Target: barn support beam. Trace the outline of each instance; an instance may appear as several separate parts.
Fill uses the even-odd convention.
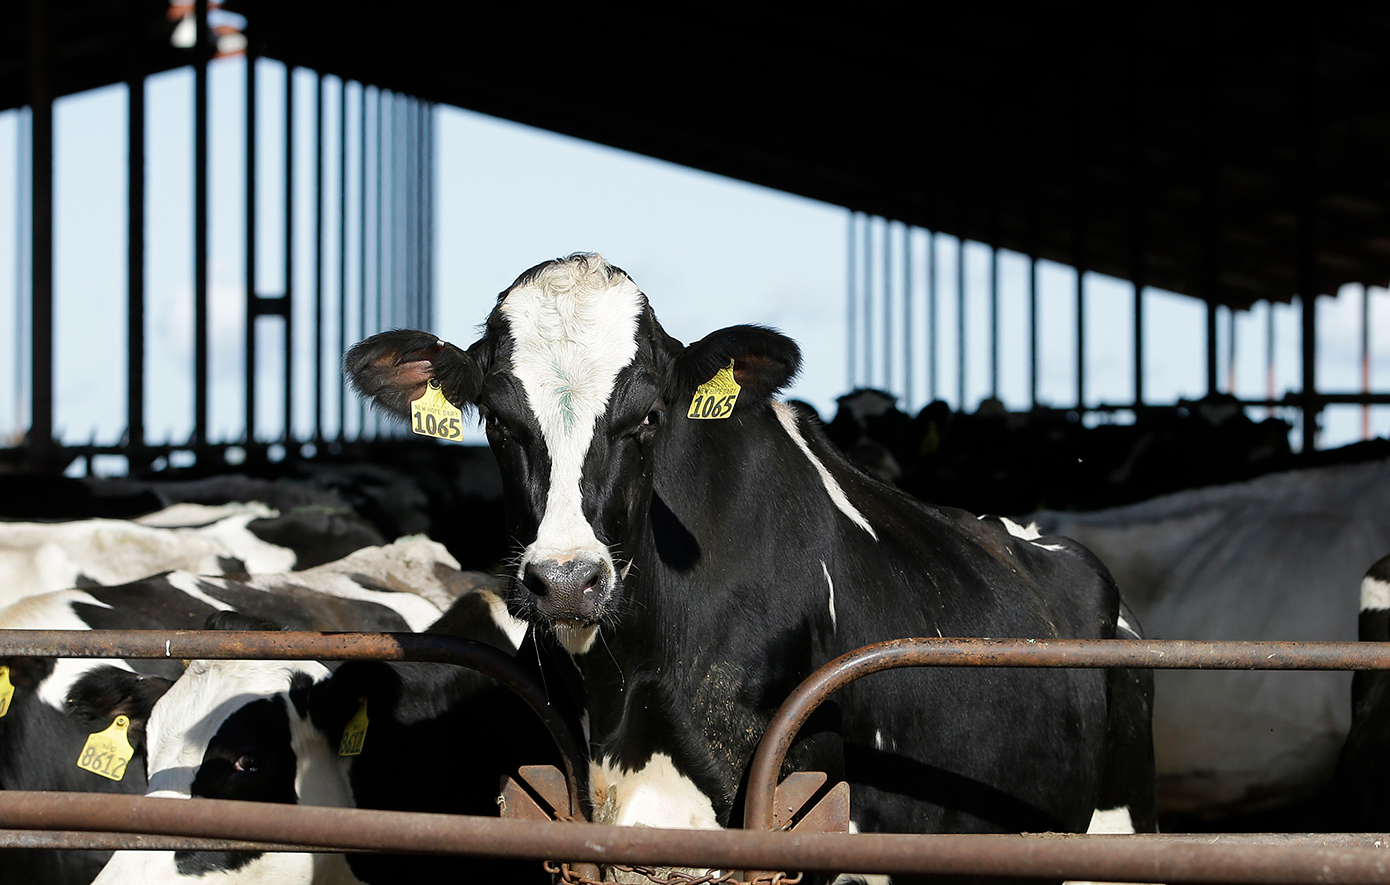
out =
[[[128,468],[132,473],[147,467],[151,461],[144,448],[146,442],[144,405],[145,387],[145,271],[146,143],[145,139],[146,105],[145,77],[140,72],[138,56],[132,48],[128,56],[127,177],[127,415]],[[137,29],[131,28],[130,45],[136,45]]]
[[[30,291],[31,352],[30,377],[30,426],[28,441],[34,461],[41,466],[48,466],[53,457],[53,94],[51,76],[49,4],[44,0],[32,0],[29,21],[28,85],[30,113]]]
[[[194,128],[193,161],[193,223],[194,371],[194,414],[192,443],[196,450],[201,448],[208,442],[209,370],[209,324],[208,259],[209,248],[208,159],[208,67],[211,46],[207,22],[208,0],[196,0],[194,7],[195,25],[193,109]]]

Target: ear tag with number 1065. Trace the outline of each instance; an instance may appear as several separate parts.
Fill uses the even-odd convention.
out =
[[[6,665],[0,665],[0,717],[5,716],[8,711],[10,705],[15,691],[9,675],[9,667]]]
[[[449,440],[457,440],[461,438],[462,411],[450,403],[444,396],[437,380],[430,378],[425,393],[411,403],[411,428],[414,433]]]
[[[78,767],[114,781],[120,781],[123,777],[128,763],[134,755],[134,750],[128,739],[129,717],[119,714],[110,726],[102,731],[89,735],[77,763]]]
[[[740,385],[735,381],[733,374],[734,360],[731,359],[728,366],[719,370],[713,378],[697,387],[687,417],[691,419],[725,419],[731,415],[741,389]]]

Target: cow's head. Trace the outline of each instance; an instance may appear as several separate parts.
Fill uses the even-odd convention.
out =
[[[328,736],[310,720],[308,704],[313,686],[329,678],[329,669],[317,662],[275,661],[194,661],[151,707],[125,709],[132,720],[132,734],[141,733],[148,778],[148,796],[178,798],[212,798],[340,806],[352,805],[345,768]],[[350,881],[343,856],[278,852],[146,851],[116,851],[95,882],[184,883],[215,873],[218,881]],[[86,678],[75,687],[69,706],[93,716],[103,696],[116,697],[129,693],[107,689],[102,693],[91,691]],[[214,616],[209,628],[263,629],[272,625],[226,612]],[[110,667],[106,680],[137,677]]]
[[[660,447],[681,430],[695,390],[733,362],[742,408],[757,408],[793,377],[800,363],[796,344],[778,333],[756,326],[736,326],[716,332],[687,348],[664,332],[642,293],[626,273],[593,254],[577,254],[533,267],[501,293],[481,339],[464,351],[426,332],[388,331],[361,342],[348,352],[344,366],[357,391],[389,412],[408,418],[411,404],[436,383],[454,406],[477,408],[503,476],[510,532],[523,549],[515,565],[509,603],[517,616],[551,626],[570,651],[583,651],[591,644],[597,627],[621,610],[623,582],[633,567],[634,536],[646,514]]]

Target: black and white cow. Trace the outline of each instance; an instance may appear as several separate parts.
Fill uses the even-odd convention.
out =
[[[1347,641],[1356,639],[1357,593],[1366,566],[1390,549],[1390,459],[1279,472],[1244,482],[1182,491],[1126,506],[1086,512],[1038,512],[1029,517],[1045,531],[1078,539],[1105,562],[1148,634],[1157,639]],[[1317,797],[1332,777],[1350,725],[1351,674],[1345,671],[1273,672],[1170,670],[1156,670],[1154,730],[1159,808],[1180,827],[1237,816],[1281,814],[1280,828],[1320,827]]]
[[[178,569],[198,575],[241,574],[276,574],[326,564],[364,546],[384,544],[384,539],[369,524],[349,512],[312,508],[283,513],[258,502],[220,504],[178,503],[132,519],[87,519],[48,523],[0,521],[0,607],[28,596],[79,586],[119,584]]]
[[[74,688],[73,708],[95,707],[107,716],[125,710],[138,725],[148,764],[149,796],[214,798],[496,816],[500,779],[524,764],[558,763],[556,751],[539,720],[513,693],[476,672],[447,665],[349,662],[332,671],[313,662],[195,661],[165,694],[144,704],[110,704],[139,690],[137,677],[114,669],[95,672]],[[116,851],[96,882],[171,885],[204,881],[314,885],[455,880],[463,864],[478,881],[549,882],[539,863],[432,857],[277,852]],[[499,596],[481,587],[460,599],[430,630],[468,638],[514,653],[519,624],[508,616]],[[359,755],[338,754],[346,727],[363,708],[368,722]],[[266,629],[267,624],[224,613],[208,626],[219,629]]]
[[[440,545],[423,538],[407,538],[386,546],[365,548],[333,563],[297,572],[236,580],[174,572],[112,587],[93,586],[28,597],[0,612],[0,629],[198,629],[217,612],[236,612],[296,629],[319,630],[412,631],[430,627],[455,600],[472,592],[485,576],[457,571],[457,561]],[[90,703],[69,716],[73,687],[91,672],[116,670],[130,681],[117,697],[130,704],[154,697],[183,672],[178,661],[0,657],[16,690],[6,716],[0,717],[0,789],[141,792],[147,788],[138,766],[131,765],[119,782],[110,780],[75,766],[88,735],[109,726],[116,713],[89,715]],[[0,852],[0,881],[63,883],[89,881],[106,856],[100,852],[15,850]]]
[[[1335,810],[1341,818],[1335,829],[1362,832],[1384,832],[1390,829],[1390,670],[1356,671],[1352,683],[1351,725],[1340,757],[1334,788]],[[1390,643],[1390,555],[1375,562],[1362,580],[1358,632],[1360,641]]]
[[[1101,564],[1071,540],[1044,537],[1004,520],[927,506],[851,468],[810,422],[773,397],[799,370],[799,348],[773,330],[748,325],[722,329],[687,347],[665,333],[634,281],[596,255],[577,254],[529,269],[501,294],[481,339],[465,351],[423,331],[384,332],[351,348],[344,365],[358,392],[399,416],[434,383],[454,406],[478,408],[503,473],[510,534],[520,544],[508,600],[513,612],[550,632],[580,664],[590,725],[592,797],[598,822],[705,828],[738,823],[744,770],[771,714],[805,675],[838,655],[873,642],[905,636],[1116,637],[1122,611],[1116,588]],[[854,826],[863,831],[1086,830],[1096,810],[1127,806],[1133,826],[1153,827],[1148,674],[1124,671],[945,669],[882,673],[843,690],[824,709],[789,755],[789,767],[843,772],[852,784]],[[690,416],[712,396],[711,421]],[[1105,775],[1130,771],[1127,783]]]

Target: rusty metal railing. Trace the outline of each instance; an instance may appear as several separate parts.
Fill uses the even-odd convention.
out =
[[[485,673],[520,696],[541,719],[559,750],[565,767],[571,815],[582,816],[582,791],[587,780],[587,750],[579,728],[550,697],[510,655],[488,645],[456,637],[424,633],[324,633],[310,632],[110,630],[76,631],[44,630],[0,630],[0,654],[11,656],[190,660],[209,659],[430,662],[455,664]]]
[[[1390,669],[1390,645],[1337,642],[926,639],[894,641],[854,652],[826,665],[799,687],[773,720],[756,755],[748,792],[748,829],[721,831],[666,830],[358,810],[87,794],[0,793],[0,824],[18,830],[28,845],[54,847],[47,837],[75,846],[74,830],[115,845],[116,834],[137,833],[153,848],[217,838],[263,849],[392,851],[698,867],[818,871],[855,870],[868,873],[1009,876],[1152,882],[1353,883],[1390,881],[1390,834],[1333,834],[1273,836],[1171,836],[821,834],[759,831],[758,791],[770,792],[787,746],[816,704],[852,679],[895,666],[1017,666],[1283,670]],[[0,649],[19,655],[95,657],[248,658],[343,660],[451,660],[454,643],[486,649],[464,641],[414,634],[209,633],[149,631],[0,631]],[[578,788],[569,752],[571,802]]]

